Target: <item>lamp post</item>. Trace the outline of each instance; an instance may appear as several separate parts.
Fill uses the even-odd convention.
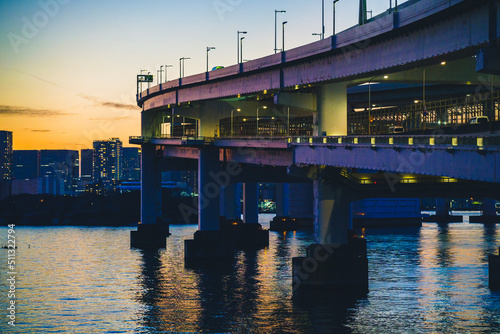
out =
[[[324,39],[325,31],[325,26],[324,19],[325,15],[324,10],[324,0],[322,0],[322,32],[321,39]]]
[[[275,10],[275,42],[274,49],[275,55],[277,52],[277,14],[280,13],[286,13],[286,11],[284,10]]]
[[[239,62],[242,63],[243,61],[243,57],[242,42],[244,38],[245,40],[245,37],[241,37],[240,40],[240,57],[241,57]]]
[[[234,111],[240,112],[242,110],[239,108],[235,109],[232,109],[231,112],[231,130],[230,137],[233,137],[233,115]]]
[[[371,112],[372,108],[371,99],[371,81],[379,76],[375,76],[371,78],[368,83],[369,87],[369,92],[368,90],[369,95],[368,97],[369,99],[368,104],[369,102],[369,107],[368,112],[369,110],[368,117],[368,134],[371,135]],[[388,77],[388,75],[384,75],[384,77],[382,78],[387,79]]]
[[[216,48],[214,47],[207,47],[206,50],[206,72],[210,71],[209,70],[208,59],[208,55],[210,50],[214,50]]]
[[[245,31],[237,31],[237,63],[240,63],[240,42],[241,44],[240,38],[240,34],[247,34],[247,32]]]
[[[160,81],[159,79],[160,83],[164,82],[162,80],[163,66],[165,65],[161,65],[160,68]]]
[[[285,24],[287,24],[287,21],[284,21],[282,24],[282,52],[286,51],[285,50],[285,38],[284,40],[285,32]]]
[[[174,66],[172,65],[164,65],[165,69],[165,82],[166,82],[168,81],[167,76],[167,68],[172,67]]]
[[[259,109],[267,109],[267,106],[261,106],[257,108],[256,117],[256,136],[260,135],[259,134]]]
[[[188,57],[183,57],[181,58],[180,59],[180,77],[181,79],[184,75],[184,61],[187,60],[192,59]]]
[[[336,26],[335,28],[336,22],[336,3],[340,0],[334,0],[333,3],[333,36],[337,35],[336,34]]]

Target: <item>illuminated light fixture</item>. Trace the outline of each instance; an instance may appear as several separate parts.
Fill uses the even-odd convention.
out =
[[[244,122],[248,121],[246,120],[248,119],[243,119]]]
[[[446,61],[443,61],[439,64],[443,65],[446,65]]]
[[[390,77],[388,75],[383,75],[385,76],[382,78],[387,79]]]
[[[263,94],[267,94],[267,90],[263,90]]]
[[[295,85],[295,89],[298,90],[299,89],[299,85]]]
[[[241,94],[238,94],[237,97],[240,98],[241,96]]]
[[[274,117],[270,118],[273,120],[276,118]]]
[[[414,100],[415,105],[416,104],[420,102],[419,100]]]

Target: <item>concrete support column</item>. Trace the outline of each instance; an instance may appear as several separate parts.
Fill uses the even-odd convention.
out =
[[[276,207],[276,216],[284,217],[289,215],[289,184],[283,183],[276,183],[275,187]]]
[[[219,154],[218,149],[208,148],[201,148],[198,163],[198,229],[201,231],[219,231],[219,197],[221,189],[219,185],[216,181],[216,176],[219,169]]]
[[[351,227],[351,202],[355,200],[352,191],[346,187],[339,184],[335,186],[324,179],[320,178],[314,181],[314,188],[315,214],[314,229],[315,241],[319,244],[347,244],[348,231]]]
[[[233,220],[240,219],[241,215],[241,208],[240,201],[241,195],[238,191],[236,184],[231,183],[224,187],[221,192],[220,207],[221,208],[220,215],[224,217],[229,220]]]
[[[439,216],[449,216],[450,206],[449,207],[449,202],[447,199],[443,198],[436,198],[436,215]]]
[[[488,257],[489,280],[489,287],[491,291],[498,292],[500,291],[500,255],[490,255]],[[499,250],[499,254],[500,254],[500,248]]]
[[[155,156],[156,152],[156,146],[152,145],[142,145],[141,164],[141,224],[156,224],[161,217],[161,173],[159,159]]]
[[[141,221],[137,231],[131,231],[131,247],[142,248],[162,248],[166,247],[166,238],[169,234],[167,225],[162,224],[161,195],[161,173],[160,158],[156,156],[156,145],[146,144],[142,146],[141,163]]]
[[[333,84],[321,85],[318,89],[317,103],[318,119],[318,131],[317,135],[326,135],[330,136],[337,135],[347,135],[347,86],[343,83],[335,83]]]
[[[244,223],[258,223],[258,183],[243,183],[243,219]]]
[[[484,199],[483,202],[483,216],[496,216],[496,209],[495,204],[496,206],[496,200],[492,199]]]

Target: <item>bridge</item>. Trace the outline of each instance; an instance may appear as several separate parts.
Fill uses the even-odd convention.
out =
[[[304,289],[329,287],[362,291],[368,289],[366,247],[364,240],[350,236],[350,205],[352,201],[374,197],[403,197],[416,196],[449,197],[450,193],[494,198],[500,183],[500,138],[493,125],[475,134],[444,135],[439,127],[424,135],[376,135],[372,123],[371,85],[380,82],[405,83],[422,83],[421,110],[411,115],[418,118],[418,128],[425,132],[427,124],[436,123],[427,112],[426,85],[454,84],[474,88],[475,95],[490,94],[480,100],[481,106],[454,125],[465,124],[471,116],[488,116],[492,123],[498,120],[498,102],[494,98],[499,81],[500,63],[499,35],[500,1],[440,0],[411,1],[368,21],[361,14],[360,25],[314,43],[252,61],[160,84],[138,93],[137,101],[142,110],[142,136],[130,137],[130,142],[142,146],[141,223],[131,236],[131,245],[139,247],[163,247],[168,230],[159,228],[161,217],[161,171],[171,169],[196,169],[198,173],[198,200],[193,205],[180,208],[185,215],[198,214],[198,229],[193,240],[185,241],[185,261],[231,257],[235,238],[247,246],[253,242],[266,246],[266,233],[257,226],[257,182],[312,182],[314,191],[314,224],[316,245],[311,246],[306,257],[294,259],[294,282]],[[368,83],[368,108],[361,112],[366,114],[367,130],[365,135],[348,135],[348,115],[358,112],[349,107],[348,88]],[[233,186],[243,182],[243,224],[237,223]],[[220,223],[220,215],[233,223]],[[315,268],[313,272],[306,270],[313,263]]]

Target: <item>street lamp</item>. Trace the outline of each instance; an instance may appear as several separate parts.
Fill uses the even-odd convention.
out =
[[[336,7],[336,3],[340,0],[334,0],[333,3],[333,36],[337,35],[336,34],[336,26],[335,28],[336,22],[336,9],[335,11]]]
[[[231,130],[230,137],[233,137],[233,115],[234,111],[240,112],[241,110],[242,109],[239,108],[231,110]]]
[[[284,10],[275,10],[275,44],[274,49],[276,55],[277,52],[277,13],[286,13],[286,11]]]
[[[369,136],[371,133],[371,112],[372,108],[371,101],[371,81],[379,76],[375,76],[371,78],[368,83],[369,87],[369,99],[368,104],[369,102],[368,126]],[[388,78],[388,75],[384,75],[383,78],[386,79]]]
[[[240,63],[240,43],[241,43],[239,35],[242,34],[247,34],[247,32],[245,31],[237,31],[237,63]]]
[[[162,80],[163,66],[162,64],[160,67],[160,75],[159,82],[162,83],[163,81]]]
[[[284,21],[282,24],[282,52],[286,51],[285,50],[285,41],[284,37],[285,29],[285,24],[287,24],[287,21]]]
[[[256,132],[256,136],[260,135],[259,134],[259,109],[267,109],[267,106],[261,106],[257,108],[256,119],[256,127],[257,125]]]
[[[180,58],[180,77],[181,79],[184,75],[184,62],[185,60],[189,60],[192,58],[187,57],[184,57]]]
[[[168,81],[167,76],[167,68],[172,67],[174,66],[172,65],[164,65],[165,69],[165,82],[166,82]]]
[[[321,34],[319,33],[312,33],[313,36],[319,36],[320,40],[321,38]]]
[[[210,50],[214,50],[216,48],[214,47],[207,47],[206,50],[206,72],[210,71],[209,70],[208,59],[208,55]]]
[[[245,40],[245,37],[241,37],[240,40],[240,57],[241,57],[239,62],[242,63],[243,61],[243,57],[242,42],[244,38]]]
[[[325,31],[325,25],[324,20],[325,16],[324,9],[324,0],[322,0],[322,34],[321,32],[322,36],[321,39],[324,39]]]

